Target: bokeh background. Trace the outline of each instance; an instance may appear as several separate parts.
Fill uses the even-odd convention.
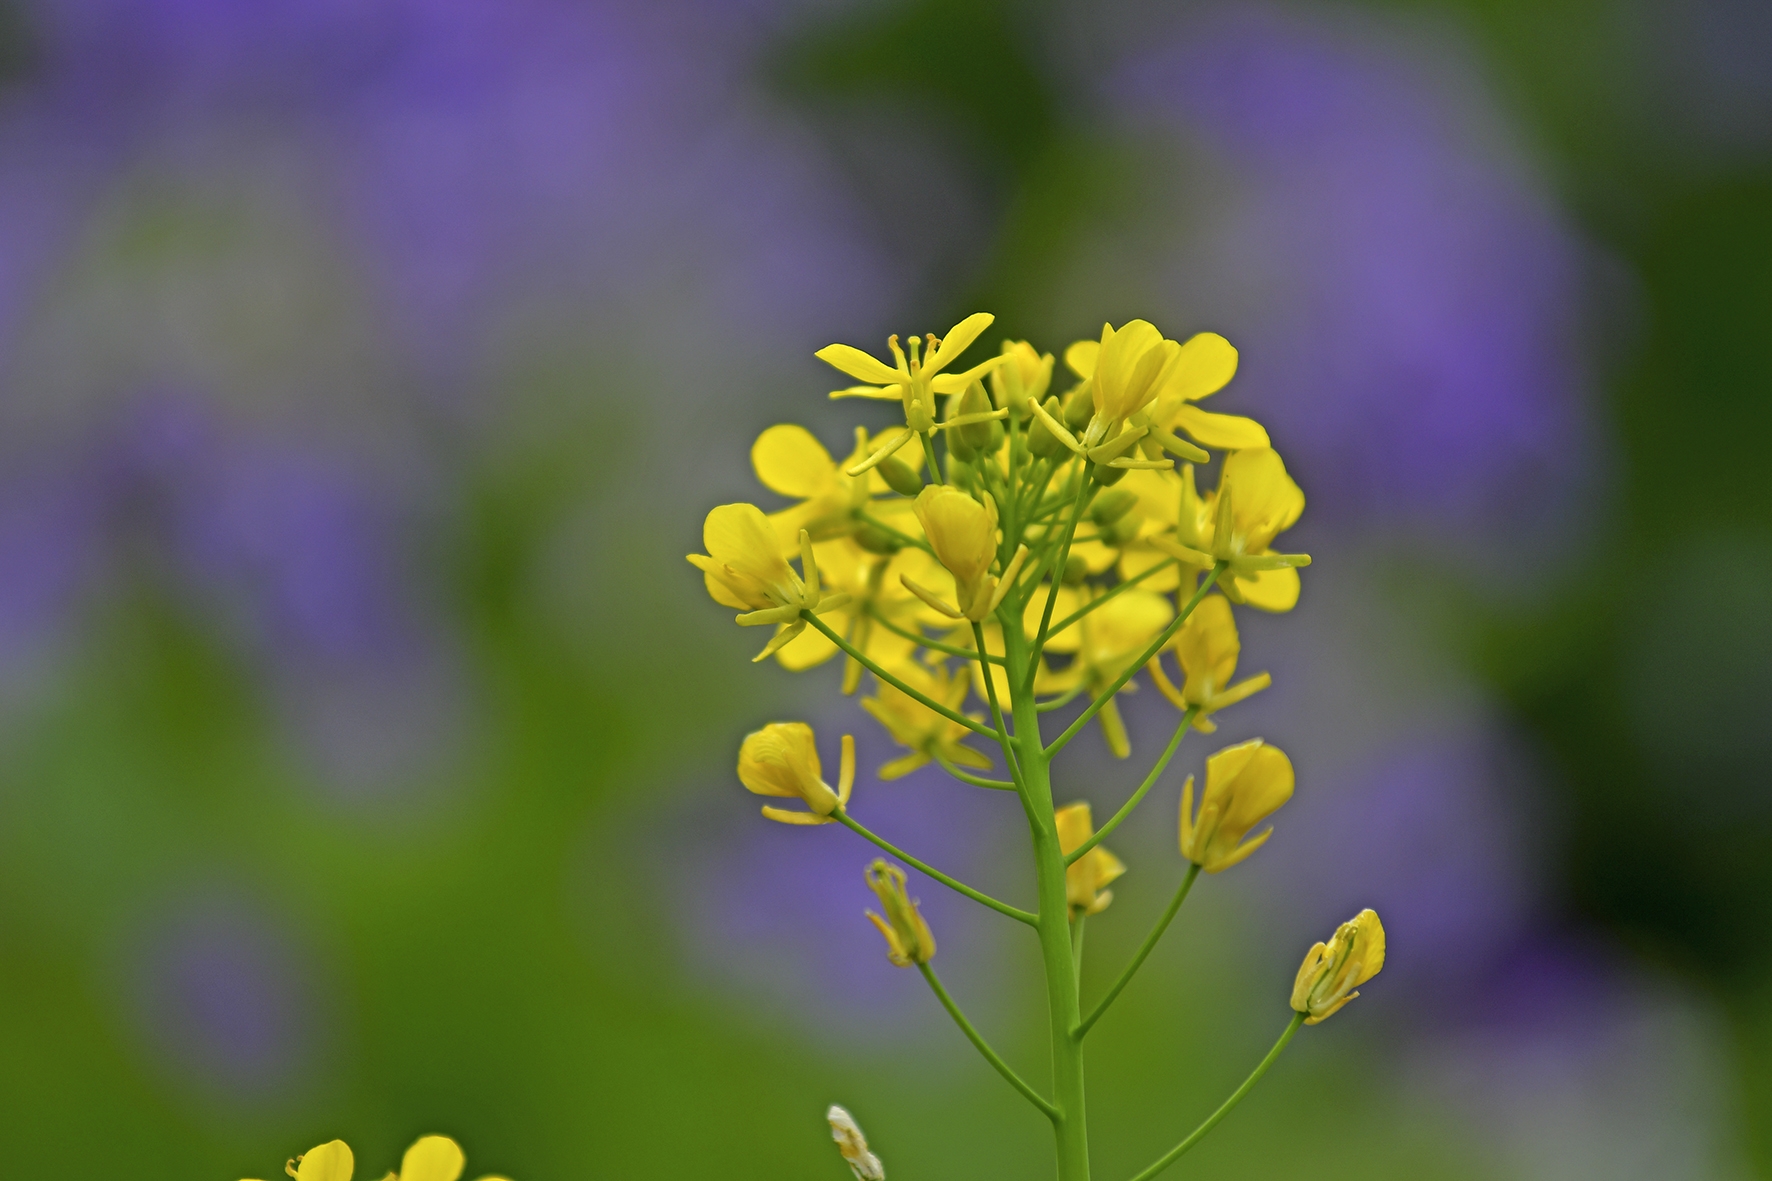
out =
[[[274,1175],[295,1151],[343,1135],[374,1177],[420,1132],[453,1133],[476,1167],[518,1177],[841,1178],[821,1111],[850,1105],[896,1177],[1043,1177],[1044,1126],[962,1043],[913,974],[892,969],[862,918],[866,848],[847,832],[767,826],[730,772],[739,736],[783,715],[861,735],[857,814],[930,858],[1012,894],[1025,890],[1014,806],[924,774],[883,786],[870,774],[891,752],[827,668],[796,677],[765,665],[684,563],[709,504],[767,497],[745,461],[757,431],[792,418],[841,447],[857,404],[830,405],[816,347],[935,330],[980,307],[1049,350],[1135,315],[1176,336],[1216,329],[1244,350],[1226,407],[1267,421],[1311,503],[1294,545],[1318,556],[1295,614],[1245,623],[1244,665],[1277,685],[1224,720],[1225,741],[1261,733],[1293,753],[1301,786],[1267,851],[1202,891],[1092,1041],[1094,1153],[1102,1177],[1132,1173],[1215,1106],[1278,1032],[1298,955],[1361,904],[1385,914],[1393,958],[1364,1000],[1307,1038],[1176,1176],[1611,1180],[1772,1177],[1772,480],[1772,9],[1757,0],[1435,0],[1335,4],[1113,0],[9,0],[0,6],[0,1138],[9,1175],[191,1179]],[[1008,1056],[1039,1079],[1043,1016],[1025,941],[924,881],[948,982]],[[1090,983],[1101,987],[1175,885],[1174,797],[1212,742],[1195,739],[1116,847],[1133,868],[1090,933]],[[1149,691],[1128,701],[1133,766],[1081,739],[1059,794],[1115,805],[1154,750],[1166,710]]]

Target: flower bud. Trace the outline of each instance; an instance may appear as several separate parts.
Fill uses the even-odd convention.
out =
[[[1072,586],[1080,586],[1088,576],[1088,563],[1081,555],[1073,554],[1067,558],[1062,574],[1062,580],[1065,585]]]
[[[1099,844],[1070,864],[1066,872],[1067,901],[1073,912],[1096,914],[1106,909],[1114,899],[1112,891],[1105,888],[1126,871],[1125,864]],[[1059,809],[1054,813],[1061,850],[1067,854],[1083,845],[1094,833],[1089,803],[1075,803]]]
[[[958,414],[969,415],[989,413],[992,409],[991,402],[981,383],[975,381],[968,386],[958,402]],[[967,424],[958,428],[958,432],[969,446],[976,451],[984,451],[991,447],[993,421],[986,420]]]
[[[762,815],[779,822],[804,825],[829,823],[834,812],[848,802],[854,778],[854,748],[852,736],[843,736],[839,784],[835,792],[824,783],[813,731],[806,723],[772,723],[744,738],[738,761],[738,777],[748,790],[761,795],[802,799],[810,810],[804,812],[765,806]]]
[[[1094,416],[1094,404],[1089,383],[1084,383],[1065,396],[1063,421],[1075,434],[1080,434]]]
[[[1036,415],[1030,418],[1027,437],[1027,446],[1031,455],[1040,458],[1050,458],[1066,450],[1065,445],[1047,429]],[[1057,396],[1047,397],[1044,408],[1055,421],[1062,420],[1063,416],[1062,407]]]
[[[904,496],[913,497],[919,493],[924,485],[920,476],[907,464],[894,455],[883,460],[877,465],[877,469],[889,487]]]
[[[1194,814],[1194,780],[1191,775],[1184,784],[1180,822],[1180,848],[1184,856],[1210,873],[1219,873],[1247,858],[1270,837],[1271,828],[1246,841],[1249,831],[1280,808],[1294,793],[1294,773],[1289,758],[1279,749],[1256,739],[1221,750],[1207,760],[1207,781],[1197,818]]]
[[[1105,526],[1111,524],[1129,512],[1138,502],[1137,494],[1129,490],[1117,490],[1106,494],[1096,497],[1090,508],[1091,519],[1099,526]]]
[[[1037,400],[1044,398],[1049,385],[1054,361],[1052,354],[1041,355],[1026,341],[1004,341],[1001,352],[1010,358],[990,374],[993,399],[997,408],[1008,408],[1018,419],[1026,414],[1026,403],[1029,398]]]
[[[990,565],[995,560],[997,549],[997,515],[993,504],[982,504],[963,491],[948,485],[927,485],[914,502],[914,511],[937,557],[954,577],[961,612],[967,611],[984,586]]]
[[[1384,929],[1375,911],[1365,908],[1353,919],[1340,925],[1328,943],[1316,943],[1305,957],[1296,978],[1291,1000],[1292,1010],[1309,1015],[1306,1024],[1318,1024],[1360,994],[1355,989],[1377,975],[1384,965],[1386,948]]]
[[[1121,467],[1115,467],[1105,464],[1091,462],[1088,467],[1092,478],[1097,485],[1104,487],[1112,486],[1124,478],[1129,469]]]
[[[852,538],[859,547],[871,553],[883,555],[892,555],[902,549],[903,543],[895,536],[870,523],[864,523],[857,527]]]
[[[848,1111],[839,1105],[832,1105],[827,1112],[827,1119],[840,1154],[851,1169],[857,1181],[885,1181],[885,1174],[881,1160],[870,1151],[863,1133]]]
[[[902,869],[881,859],[875,859],[865,872],[867,884],[879,898],[885,917],[868,910],[865,914],[887,940],[889,961],[896,966],[905,967],[928,962],[936,952],[935,940],[914,899],[910,898],[906,890],[906,875]]]

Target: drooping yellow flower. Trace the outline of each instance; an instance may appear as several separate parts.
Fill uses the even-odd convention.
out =
[[[1135,587],[1120,592],[1081,618],[1078,624],[1047,640],[1049,651],[1076,653],[1069,667],[1051,676],[1047,685],[1053,692],[1080,686],[1097,699],[1133,664],[1174,618],[1174,609],[1165,597]],[[1132,748],[1115,699],[1105,700],[1097,715],[1110,750],[1118,758],[1128,757]],[[1131,692],[1135,686],[1130,679],[1118,692]]]
[[[1221,595],[1209,595],[1198,603],[1171,643],[1186,678],[1178,690],[1162,669],[1161,656],[1153,657],[1148,666],[1157,687],[1178,709],[1197,709],[1192,727],[1206,734],[1217,729],[1209,715],[1240,701],[1271,685],[1271,677],[1265,672],[1232,685],[1240,652],[1240,642],[1230,603]]]
[[[1003,353],[959,374],[942,373],[995,321],[992,315],[977,312],[958,323],[939,341],[932,335],[927,338],[927,350],[915,336],[908,341],[908,355],[894,334],[888,342],[895,364],[891,366],[850,345],[834,344],[817,351],[816,356],[864,384],[831,392],[832,397],[859,397],[902,401],[907,425],[846,471],[851,475],[860,475],[893,454],[917,434],[933,435],[937,427],[935,395],[957,394],[1007,360]],[[964,418],[944,424],[951,427],[968,425]],[[991,411],[983,417],[1000,418],[1007,412]]]
[[[1225,459],[1218,489],[1206,501],[1193,494],[1190,473],[1183,473],[1186,486],[1181,507],[1181,523],[1173,540],[1157,537],[1152,542],[1186,563],[1203,569],[1218,561],[1227,564],[1218,584],[1230,600],[1271,611],[1288,611],[1296,604],[1299,590],[1298,568],[1311,564],[1309,555],[1276,553],[1270,548],[1275,537],[1297,521],[1306,503],[1301,488],[1290,478],[1278,453],[1268,447],[1230,453]],[[1209,525],[1200,520],[1209,513]]]
[[[1194,813],[1194,779],[1190,775],[1184,784],[1180,817],[1180,849],[1184,856],[1214,875],[1241,862],[1267,841],[1272,831],[1271,827],[1248,839],[1248,832],[1283,806],[1293,795],[1295,776],[1289,758],[1278,748],[1255,739],[1217,751],[1207,760],[1207,780],[1197,817]]]
[[[420,1138],[405,1152],[399,1172],[388,1172],[383,1181],[458,1181],[465,1166],[465,1156],[457,1143],[446,1136],[431,1135]],[[298,1181],[351,1181],[354,1169],[354,1160],[350,1149],[343,1141],[335,1140],[314,1148],[288,1162],[284,1171]],[[485,1175],[478,1181],[509,1181],[503,1176]]]
[[[803,528],[800,532],[800,553],[804,578],[797,576],[781,554],[778,539],[766,516],[755,505],[740,503],[716,506],[704,521],[704,542],[709,554],[689,554],[686,559],[703,571],[706,588],[714,601],[744,612],[735,619],[742,626],[777,625],[777,633],[755,660],[762,660],[796,637],[806,627],[801,611],[819,613],[841,607],[848,600],[842,595],[823,596],[810,535]]]
[[[1126,872],[1126,865],[1098,843],[1088,853],[1072,862],[1066,871],[1067,902],[1074,913],[1096,914],[1106,909],[1113,901],[1113,892],[1106,887]],[[1081,801],[1058,809],[1054,813],[1061,850],[1067,854],[1083,845],[1094,833],[1090,804]]]
[[[866,916],[887,940],[889,961],[896,966],[905,967],[928,962],[937,951],[933,934],[919,910],[917,901],[909,897],[906,888],[906,876],[902,868],[876,858],[865,872],[866,883],[879,899],[886,917],[868,910]]]
[[[878,681],[875,695],[860,702],[909,753],[884,765],[877,773],[882,780],[897,779],[939,758],[962,767],[985,769],[992,766],[992,759],[962,742],[974,731],[934,711],[892,685]],[[907,684],[937,702],[957,711],[964,701],[970,686],[965,673],[950,673],[945,666],[927,668],[913,663],[893,671]],[[981,721],[981,715],[969,712],[964,715]]]
[[[954,578],[958,609],[951,608],[926,587],[902,575],[903,584],[930,605],[954,618],[980,622],[995,610],[1011,586],[1027,555],[1026,546],[1021,546],[1000,577],[991,577],[989,570],[997,556],[997,508],[988,492],[982,504],[964,491],[947,485],[927,485],[917,497],[913,508],[934,553]]]
[[[1378,974],[1385,962],[1385,932],[1376,912],[1368,908],[1340,926],[1327,944],[1318,942],[1308,952],[1296,977],[1290,1004],[1294,1011],[1309,1014],[1306,1024],[1316,1024],[1332,1015],[1358,995],[1357,988]]]
[[[841,1106],[832,1104],[827,1112],[827,1120],[841,1156],[851,1169],[856,1181],[885,1181],[885,1174],[881,1160],[869,1150],[865,1136],[849,1112]]]
[[[763,816],[787,824],[810,825],[829,823],[834,813],[848,802],[854,779],[855,758],[852,735],[843,735],[839,785],[834,791],[824,783],[814,733],[806,723],[771,723],[744,738],[738,760],[738,776],[745,787],[757,795],[802,799],[810,811],[803,812],[764,805]]]

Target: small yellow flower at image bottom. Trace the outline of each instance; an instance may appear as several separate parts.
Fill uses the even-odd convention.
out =
[[[465,1155],[454,1139],[439,1135],[427,1135],[416,1141],[405,1153],[399,1171],[387,1173],[382,1181],[459,1181],[465,1166]],[[285,1172],[297,1181],[352,1181],[355,1157],[343,1140],[334,1140],[315,1147],[286,1164]],[[509,1181],[504,1177],[490,1174],[482,1177],[478,1181]]]
[[[1359,994],[1356,989],[1377,975],[1384,965],[1386,950],[1385,932],[1376,912],[1368,908],[1349,921],[1341,924],[1329,942],[1315,944],[1306,955],[1295,980],[1290,1006],[1297,1012],[1308,1015],[1305,1024],[1317,1024],[1338,1011]]]

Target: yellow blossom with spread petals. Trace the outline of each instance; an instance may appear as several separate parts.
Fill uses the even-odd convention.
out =
[[[1211,714],[1243,700],[1271,684],[1271,677],[1265,672],[1232,685],[1240,652],[1240,642],[1231,606],[1222,595],[1209,595],[1198,603],[1171,642],[1184,674],[1184,683],[1178,690],[1162,669],[1160,654],[1151,660],[1148,667],[1159,690],[1179,709],[1195,709],[1194,729],[1208,734],[1217,728],[1210,718]]]
[[[1194,811],[1194,779],[1190,775],[1183,787],[1180,821],[1180,849],[1184,856],[1214,875],[1245,860],[1271,836],[1271,827],[1250,839],[1248,833],[1284,805],[1293,795],[1295,779],[1290,759],[1278,748],[1255,739],[1218,751],[1207,759],[1207,780],[1197,816]]]
[[[1358,995],[1357,988],[1375,976],[1384,966],[1386,950],[1384,929],[1376,912],[1369,908],[1363,910],[1353,919],[1340,925],[1328,943],[1316,943],[1307,954],[1296,977],[1290,1004],[1294,1011],[1310,1015],[1304,1024],[1317,1024],[1335,1013]]]
[[[687,555],[689,561],[703,571],[706,588],[714,601],[743,611],[735,620],[742,626],[777,625],[777,634],[754,660],[762,660],[796,637],[806,626],[802,611],[818,613],[841,607],[847,600],[843,595],[823,596],[809,532],[800,530],[800,553],[804,578],[796,574],[781,553],[776,533],[760,509],[748,503],[721,505],[710,511],[704,523],[704,543],[709,553]]]
[[[867,911],[866,916],[887,940],[889,961],[896,966],[905,967],[928,962],[937,952],[934,937],[915,900],[909,897],[906,887],[906,876],[902,868],[876,858],[865,872],[866,883],[879,899],[886,916]]]
[[[901,401],[907,424],[864,459],[846,469],[850,475],[858,475],[877,465],[918,434],[933,435],[937,428],[935,395],[958,394],[1007,360],[1003,353],[961,373],[943,373],[994,321],[992,314],[976,313],[959,322],[940,340],[931,335],[923,342],[912,336],[907,349],[901,348],[896,334],[888,339],[895,365],[889,365],[852,346],[835,343],[817,351],[815,356],[864,384],[831,392],[831,397],[858,397]],[[963,418],[942,424],[951,427],[967,425]],[[992,411],[985,418],[1003,417],[1006,412]]]
[[[884,440],[884,434],[870,438],[864,428],[857,428],[854,448],[848,459],[840,464],[811,432],[796,424],[781,424],[765,430],[751,446],[752,467],[761,483],[770,490],[801,502],[791,507],[768,515],[787,556],[797,551],[799,530],[806,529],[815,542],[856,532],[863,509],[895,514],[903,501],[886,495],[891,491],[879,470],[850,477],[844,468],[860,460]],[[923,465],[922,445],[914,440],[902,448],[897,458],[914,472]]]
[[[882,780],[894,780],[938,759],[966,768],[986,769],[992,766],[992,759],[962,742],[974,731],[930,708],[887,682],[878,681],[875,696],[861,700],[861,704],[909,753],[884,765],[877,773]],[[894,671],[907,684],[930,699],[957,711],[964,701],[970,686],[965,673],[951,673],[943,666],[926,668],[913,664]],[[981,721],[981,715],[969,712],[964,715]]]
[[[1154,538],[1152,542],[1189,565],[1205,568],[1221,561],[1226,566],[1217,584],[1232,601],[1271,611],[1289,611],[1296,603],[1299,591],[1298,568],[1311,564],[1309,555],[1276,553],[1270,547],[1277,536],[1297,521],[1306,503],[1301,488],[1290,478],[1278,453],[1268,447],[1230,453],[1225,459],[1218,488],[1205,500],[1193,493],[1190,473],[1183,473],[1185,485],[1179,524],[1175,538]]]
[[[1092,915],[1105,910],[1113,901],[1113,892],[1106,887],[1126,872],[1126,865],[1098,843],[1087,853],[1070,864],[1066,871],[1067,901],[1072,911]],[[1094,833],[1090,804],[1081,802],[1060,807],[1054,814],[1061,850],[1068,854],[1086,843]]]
[[[804,723],[771,723],[744,738],[738,760],[738,776],[745,787],[757,795],[802,799],[810,810],[805,812],[765,806],[761,814],[775,821],[799,825],[831,823],[832,814],[847,804],[853,784],[855,762],[853,736],[843,735],[839,785],[834,791],[822,780],[822,769],[812,728]]]

